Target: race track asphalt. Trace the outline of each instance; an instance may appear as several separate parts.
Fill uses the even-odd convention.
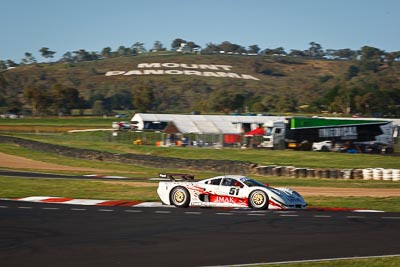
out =
[[[400,213],[368,213],[313,211],[266,211],[256,212],[247,209],[239,210],[204,209],[194,208],[185,209],[169,208],[105,207],[22,202],[0,200],[0,262],[2,267],[25,266],[156,266],[205,266],[287,261],[359,256],[392,255],[400,253]]]

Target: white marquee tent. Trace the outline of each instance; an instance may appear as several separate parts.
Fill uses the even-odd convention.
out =
[[[282,121],[286,117],[278,116],[249,116],[227,115],[190,115],[168,114],[156,114],[136,113],[131,120],[132,124],[136,125],[138,130],[156,130],[154,129],[162,130],[168,123],[173,123],[180,133],[214,134],[238,134],[242,133],[243,125],[247,125],[250,131],[256,128],[261,124],[274,121]],[[156,127],[163,123],[163,127]]]

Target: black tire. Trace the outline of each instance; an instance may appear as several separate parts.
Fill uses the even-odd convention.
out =
[[[173,188],[170,194],[170,202],[176,207],[181,208],[185,208],[189,207],[190,199],[190,195],[187,189],[181,186],[180,186]]]
[[[250,193],[248,201],[249,201],[249,205],[251,208],[258,209],[268,209],[269,204],[269,200],[268,196],[264,191],[260,190],[255,190]]]
[[[322,152],[329,152],[330,151],[328,147],[327,146],[323,146],[321,149]]]

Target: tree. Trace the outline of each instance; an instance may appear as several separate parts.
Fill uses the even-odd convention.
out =
[[[32,107],[32,111],[33,115],[39,115],[46,111],[49,106],[51,105],[52,101],[52,100],[49,96],[45,91],[45,90],[37,88],[38,87],[26,87],[24,90],[24,95],[28,101],[27,101]]]
[[[130,56],[132,54],[132,50],[131,49],[124,46],[119,46],[119,47],[116,52],[118,56]]]
[[[382,59],[383,54],[384,56],[384,52],[381,50],[380,49],[368,46],[363,46],[361,49],[360,56],[361,54],[361,60],[363,61],[367,60],[371,60],[380,62]]]
[[[7,65],[5,61],[1,60],[0,61],[0,71],[6,70],[7,69]]]
[[[356,95],[354,98],[354,102],[355,108],[354,112],[358,112],[363,114],[367,114],[370,113],[370,109],[372,106],[373,100],[375,96],[374,95],[372,92],[369,92],[362,95]]]
[[[210,108],[214,111],[218,111],[223,112],[227,114],[235,110],[242,110],[244,106],[244,103],[246,99],[245,95],[241,93],[233,93],[227,90],[217,90],[219,91],[214,91],[210,96]]]
[[[74,59],[74,61],[79,62],[85,61],[89,61],[93,59],[92,58],[91,54],[84,49],[82,49],[72,52],[75,54]]]
[[[307,52],[308,55],[312,57],[323,57],[324,55],[324,51],[323,53],[322,46],[320,44],[313,42],[311,42],[309,43],[310,47]]]
[[[275,110],[279,112],[295,112],[297,108],[297,100],[295,96],[287,94],[288,95],[283,95],[279,96],[277,101],[275,104]]]
[[[160,51],[164,51],[165,49],[160,41],[155,41],[153,47],[151,51],[154,52]]]
[[[137,85],[133,87],[133,103],[135,108],[139,110],[139,112],[145,112],[152,109],[154,107],[155,97],[153,91],[153,86],[151,82],[148,82],[150,83]]]
[[[54,84],[50,90],[51,96],[53,100],[53,104],[52,104],[54,112],[57,114],[61,113],[66,114],[70,114],[71,110],[79,107],[80,103],[79,91],[77,89],[69,87],[64,87],[63,85],[59,84]]]
[[[336,50],[334,54],[337,58],[342,59],[356,59],[358,52],[350,49],[338,49],[340,50]]]
[[[47,58],[53,58],[55,53],[57,52],[52,51],[48,50],[50,49],[46,47],[42,47],[39,51],[41,53],[42,57]]]
[[[216,44],[212,43],[207,43],[205,49],[204,47],[203,52],[213,54],[218,52],[219,51],[219,47]]]
[[[139,42],[135,42],[131,47],[132,50],[135,54],[139,54],[143,53],[147,51],[145,47],[144,48],[144,43]]]
[[[171,45],[172,50],[173,49],[176,49],[180,47],[182,43],[187,43],[186,41],[180,38],[175,38],[177,39],[174,39]]]
[[[357,66],[351,65],[348,69],[347,73],[346,74],[346,78],[347,80],[351,80],[353,77],[357,76],[359,72],[359,68]]]
[[[236,53],[242,53],[247,51],[242,47],[242,46],[228,42],[229,41],[224,41],[218,46],[220,51]]]
[[[191,48],[191,49],[200,48],[200,46],[191,41],[189,41],[188,43],[187,41],[187,46]]]
[[[250,45],[248,48],[248,52],[251,53],[258,54],[261,49],[260,49],[258,45],[254,44],[255,45]]]
[[[93,105],[92,108],[92,113],[96,115],[100,115],[105,113],[105,109],[103,103],[103,101],[101,100],[96,100]]]
[[[289,54],[291,56],[303,57],[307,56],[307,52],[306,54],[305,52],[300,50],[295,50],[293,48]]]
[[[103,47],[101,54],[103,58],[111,58],[112,56],[112,51],[110,47],[105,47],[104,49]]]
[[[132,92],[127,90],[123,90],[118,92],[117,92],[112,95],[109,97],[110,101],[111,109],[123,110],[128,109],[132,109],[133,107],[133,99]]]
[[[268,55],[278,55],[283,56],[287,54],[284,49],[283,47],[277,47],[279,48],[270,49],[266,49],[261,53]]]
[[[6,63],[8,67],[16,67],[20,64],[18,64],[11,60],[7,60]]]
[[[35,58],[31,53],[27,52],[23,55],[26,56],[22,59],[21,64],[32,64],[37,62]]]
[[[71,52],[67,52],[65,53],[64,53],[62,57],[59,61],[62,62],[73,62],[74,60],[74,58]]]

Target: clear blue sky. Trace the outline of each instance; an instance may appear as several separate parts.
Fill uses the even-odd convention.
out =
[[[39,62],[44,60],[38,51],[42,46],[57,52],[54,57],[59,58],[65,53],[83,49],[90,51],[99,51],[108,46],[115,50],[121,45],[129,47],[136,42],[143,42],[149,50],[155,41],[159,41],[168,49],[174,39],[179,38],[194,42],[203,47],[210,42],[218,44],[227,41],[247,47],[256,43],[261,49],[283,47],[288,53],[292,49],[308,49],[311,41],[321,44],[323,48],[339,49],[348,48],[356,50],[365,45],[371,46],[387,51],[400,51],[400,0],[211,0],[45,0],[0,0],[1,19],[0,34],[0,60],[10,59],[19,63],[26,52],[32,53]]]

